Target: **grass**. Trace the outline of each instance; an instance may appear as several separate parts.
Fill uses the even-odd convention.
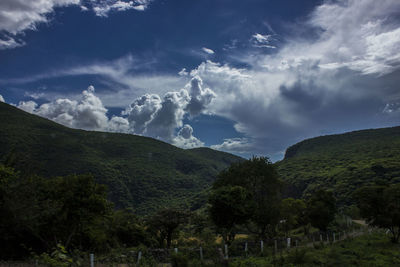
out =
[[[391,243],[388,237],[380,232],[374,232],[371,234],[365,234],[361,236],[340,241],[330,245],[319,245],[314,248],[312,247],[293,249],[289,252],[285,252],[274,257],[270,256],[266,257],[254,257],[233,259],[230,266],[380,266],[384,267],[389,266],[400,266],[400,245]]]

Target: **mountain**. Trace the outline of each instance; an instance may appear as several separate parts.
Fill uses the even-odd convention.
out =
[[[98,182],[108,185],[111,200],[119,207],[132,207],[140,214],[148,213],[166,205],[190,207],[205,201],[203,191],[209,188],[218,173],[232,163],[243,159],[227,153],[204,148],[185,150],[155,139],[128,134],[100,132],[71,129],[44,118],[27,113],[10,105],[0,102],[0,161],[7,162],[13,166],[23,174],[36,174],[47,177],[62,176],[70,174],[92,173]]]
[[[346,205],[352,203],[351,195],[354,190],[363,185],[378,183],[400,183],[400,127],[394,127],[392,128],[385,128],[356,131],[342,134],[323,136],[305,140],[290,147],[286,151],[284,159],[276,164],[279,172],[282,177],[290,186],[289,194],[296,197],[304,196],[313,191],[320,188],[332,189],[338,199],[340,205]]]

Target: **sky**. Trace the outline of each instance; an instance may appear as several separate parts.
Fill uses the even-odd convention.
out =
[[[356,130],[400,125],[400,0],[336,0],[323,1],[303,0],[129,0],[1,0],[0,5],[0,100],[72,128],[101,131],[121,132],[153,137],[183,148],[191,148],[205,146],[246,157],[267,156],[274,161],[281,160],[287,147],[307,138]]]

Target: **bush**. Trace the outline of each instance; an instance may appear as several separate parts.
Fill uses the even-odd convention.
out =
[[[189,266],[188,264],[188,260],[187,256],[182,254],[183,253],[173,253],[171,256],[171,263],[173,267],[185,267]]]

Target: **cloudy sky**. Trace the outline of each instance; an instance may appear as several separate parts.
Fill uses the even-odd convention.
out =
[[[400,0],[342,0],[338,1],[286,0],[14,0],[1,0],[0,5],[0,100],[17,106],[25,110],[74,128],[132,133],[157,138],[184,148],[206,146],[244,156],[263,155],[279,161],[287,147],[305,138],[360,129],[395,126],[400,125]]]

